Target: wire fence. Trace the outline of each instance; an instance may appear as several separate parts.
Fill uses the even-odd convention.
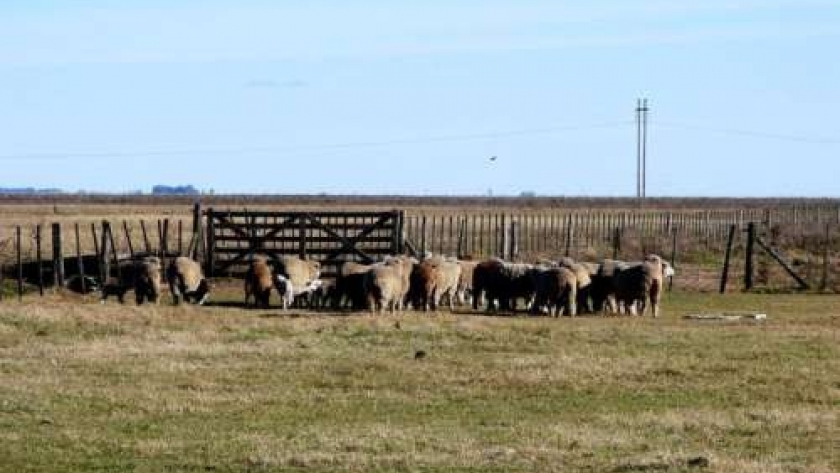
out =
[[[788,265],[814,290],[840,291],[840,208],[833,204],[772,209],[647,211],[631,210],[545,210],[514,212],[406,212],[402,226],[406,247],[420,254],[428,252],[475,259],[495,256],[520,261],[554,260],[560,256],[570,256],[581,261],[597,261],[604,258],[637,260],[650,253],[656,253],[672,261],[679,273],[674,283],[677,288],[705,291],[718,291],[730,229],[734,226],[727,290],[743,290],[746,270],[747,239],[744,231],[750,222],[755,223],[762,241],[787,261]],[[84,268],[85,273],[95,275],[102,238],[101,221],[88,219],[80,222],[0,226],[0,272],[7,288],[20,276],[24,285],[52,285]],[[193,240],[206,233],[190,219],[126,219],[110,223],[114,249],[119,255],[146,254],[185,254]],[[798,287],[786,269],[767,251],[760,248],[754,252],[754,290],[790,290]]]

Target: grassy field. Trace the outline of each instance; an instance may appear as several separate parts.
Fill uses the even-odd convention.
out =
[[[710,295],[675,293],[666,297],[664,318],[545,318],[407,314],[399,316],[335,315],[217,307],[135,307],[59,298],[0,303],[0,471],[203,471],[408,471],[775,472],[837,472],[840,462],[840,297],[809,295]],[[732,323],[687,321],[680,316],[693,312],[746,309],[767,312],[768,322]]]

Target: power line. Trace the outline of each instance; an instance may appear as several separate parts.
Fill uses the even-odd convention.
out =
[[[782,141],[797,142],[813,144],[840,144],[840,139],[834,138],[794,135],[790,135],[768,132],[749,130],[722,128],[678,122],[660,121],[650,122],[655,126],[674,128],[689,130],[750,137]]]
[[[442,135],[378,141],[371,141],[340,143],[317,145],[222,148],[167,150],[95,152],[53,153],[27,153],[0,155],[1,160],[35,159],[56,159],[140,157],[153,157],[219,154],[233,155],[332,150],[381,147],[403,145],[482,140],[542,134],[549,134],[594,129],[616,128],[631,125],[633,121],[615,121],[581,125],[571,125],[513,130],[509,130],[464,134]]]

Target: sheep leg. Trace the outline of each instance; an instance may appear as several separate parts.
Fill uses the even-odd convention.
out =
[[[432,301],[431,305],[432,311],[437,312],[438,310],[441,299],[442,298],[440,293],[436,288],[433,292],[432,297]]]
[[[367,303],[368,309],[371,314],[375,314],[377,308],[376,304],[376,300],[373,296],[369,296],[368,299]]]
[[[661,294],[661,286],[658,280],[654,280],[649,292],[649,296],[652,314],[653,317],[655,318],[659,316],[659,306]]]

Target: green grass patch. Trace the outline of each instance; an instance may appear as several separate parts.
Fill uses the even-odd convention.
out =
[[[619,472],[654,471],[832,472],[840,470],[840,427],[840,297],[808,295],[703,295],[677,292],[666,296],[662,318],[600,317],[567,318],[405,314],[399,316],[284,314],[278,310],[83,304],[63,302],[0,305],[0,471],[421,471],[596,471]],[[682,319],[684,314],[748,310],[768,313],[766,322],[702,322]]]

